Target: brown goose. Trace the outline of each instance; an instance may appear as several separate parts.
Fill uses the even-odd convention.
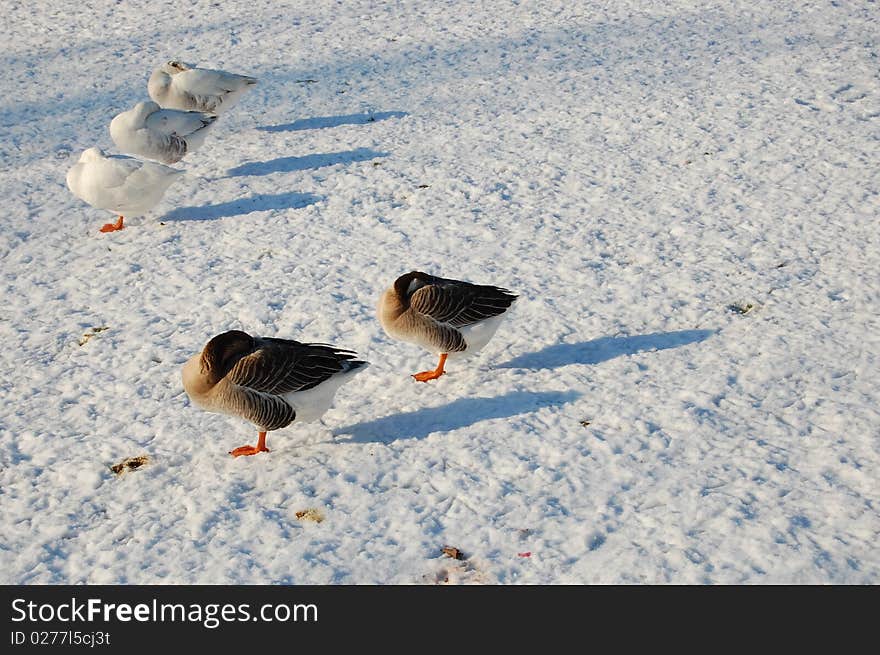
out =
[[[378,319],[389,337],[417,344],[439,355],[439,363],[435,370],[412,375],[417,381],[426,382],[444,375],[444,366],[448,357],[474,353],[487,344],[496,331],[501,321],[518,296],[501,287],[481,285],[433,276],[422,272],[414,271],[399,277],[381,297],[378,307]]]
[[[329,408],[337,389],[369,364],[357,359],[354,352],[322,344],[307,344],[291,340],[263,337],[253,337],[242,331],[234,330],[213,337],[199,354],[189,359],[182,368],[183,387],[192,401],[204,410],[239,416],[253,422],[259,431],[257,447],[246,445],[229,452],[235,457],[270,451],[266,446],[266,432],[283,428],[295,422],[309,422],[319,419]]]

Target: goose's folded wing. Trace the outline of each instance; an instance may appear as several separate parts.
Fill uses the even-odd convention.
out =
[[[93,177],[92,181],[104,188],[109,189],[122,187],[129,181],[131,176],[140,168],[142,162],[129,158],[108,158],[102,161],[95,162],[91,168],[86,170],[86,174]]]
[[[303,344],[291,341],[265,338],[259,349],[239,360],[226,376],[232,384],[259,392],[277,395],[309,389],[328,379],[333,375],[344,370],[343,362],[355,358],[354,353],[316,344]]]
[[[165,190],[171,183],[174,176],[168,174],[154,169],[144,167],[133,172],[128,178],[126,182],[126,189],[135,194],[145,195],[153,193],[160,189]]]
[[[508,309],[517,296],[500,287],[475,285],[468,283],[438,278],[434,282],[415,291],[410,299],[410,306],[416,311],[442,323],[446,323],[454,327],[460,327],[470,325],[503,313]]]
[[[217,118],[200,112],[191,112],[168,109],[163,109],[150,114],[145,122],[146,127],[166,135],[174,134],[184,136],[191,134],[214,122]]]
[[[474,294],[473,289],[468,286],[459,286],[431,284],[420,288],[414,292],[410,298],[410,306],[417,312],[433,319],[441,323],[450,323],[458,316],[472,303]]]
[[[182,169],[176,169],[154,162],[139,162],[132,160],[134,165],[132,166],[125,182],[126,188],[132,192],[150,193],[159,188],[167,188],[171,183],[172,179],[185,173]]]
[[[175,78],[176,86],[187,93],[196,96],[221,95],[235,91],[248,84],[252,84],[257,81],[253,78],[223,71],[204,69],[185,71],[173,77],[179,79],[179,83]]]

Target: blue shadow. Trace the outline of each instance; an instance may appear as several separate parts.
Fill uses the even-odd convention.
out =
[[[639,352],[668,349],[703,341],[715,333],[711,330],[684,330],[672,332],[632,336],[603,337],[586,342],[554,344],[536,352],[523,354],[497,366],[497,368],[519,368],[536,370],[557,368],[572,364],[594,365],[620,356],[634,354]]]
[[[242,176],[257,176],[314,169],[341,164],[345,164],[369,160],[381,157],[387,157],[388,153],[381,152],[366,148],[359,148],[354,150],[333,153],[309,155],[298,157],[283,157],[264,162],[250,162],[231,169],[227,173],[229,177]]]
[[[318,202],[324,198],[313,194],[288,192],[274,195],[268,194],[260,194],[223,203],[203,206],[177,208],[164,216],[163,220],[174,221],[191,220],[195,221],[204,220],[215,220],[225,217],[248,214],[257,211],[292,209],[298,209]]]
[[[257,130],[269,132],[281,132],[331,128],[346,125],[361,125],[393,118],[401,118],[407,116],[408,112],[396,111],[366,113],[300,119],[288,124],[264,126],[256,127]]]
[[[533,411],[543,406],[560,405],[576,400],[581,394],[573,391],[559,392],[537,392],[515,391],[502,396],[492,397],[462,398],[442,406],[422,409],[416,411],[391,415],[378,419],[344,427],[334,430],[334,435],[351,435],[351,441],[387,443],[404,439],[421,439],[435,432],[446,432],[471,425],[484,420],[509,417]]]

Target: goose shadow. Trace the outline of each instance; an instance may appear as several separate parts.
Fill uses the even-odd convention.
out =
[[[260,131],[271,132],[282,132],[332,128],[344,125],[359,125],[386,120],[392,118],[401,118],[407,116],[408,112],[398,111],[386,111],[388,112],[364,113],[300,119],[287,124],[261,126],[256,128]]]
[[[173,221],[179,221],[190,220],[194,221],[213,220],[231,216],[242,215],[257,211],[288,209],[299,209],[318,202],[324,198],[310,193],[287,192],[278,194],[259,194],[226,202],[211,205],[177,208],[165,215],[162,220]]]
[[[523,354],[497,366],[497,368],[519,368],[536,370],[557,368],[571,364],[594,365],[620,356],[633,354],[645,351],[663,350],[703,341],[716,332],[712,330],[684,330],[680,331],[631,336],[603,337],[586,342],[557,344],[546,347],[539,351]]]
[[[294,156],[278,158],[263,162],[249,162],[231,169],[227,173],[228,177],[245,176],[257,176],[314,169],[340,164],[346,164],[364,161],[382,157],[387,157],[389,153],[376,151],[368,148],[358,148],[353,150],[331,153],[307,155],[298,157]]]
[[[353,442],[370,442],[389,443],[397,440],[412,439],[422,439],[434,432],[445,432],[472,425],[481,421],[498,418],[506,418],[533,411],[541,407],[565,404],[577,399],[581,394],[573,391],[557,392],[537,392],[516,391],[501,396],[493,397],[461,398],[442,406],[421,409],[411,412],[394,414],[378,419],[339,428],[333,431],[334,436],[350,435]]]

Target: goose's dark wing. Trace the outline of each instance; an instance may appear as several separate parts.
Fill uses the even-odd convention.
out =
[[[256,350],[240,359],[227,374],[228,380],[235,385],[260,393],[278,395],[310,389],[325,381],[334,375],[363,365],[353,352],[321,344],[305,344],[290,340],[258,337],[255,341]]]
[[[410,298],[410,305],[414,310],[435,320],[456,327],[471,325],[504,313],[518,297],[505,289],[498,287],[432,277],[430,283],[417,289]]]

